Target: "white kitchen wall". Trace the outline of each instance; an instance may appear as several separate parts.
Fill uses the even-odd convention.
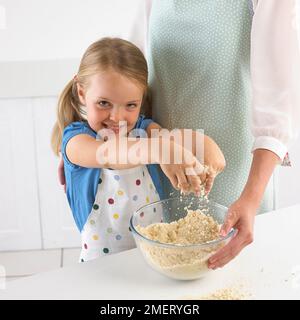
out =
[[[40,0],[0,0],[0,18],[2,29],[0,27],[0,61],[48,60],[57,59],[76,58],[81,57],[87,46],[97,39],[107,35],[115,36],[119,36],[132,39],[134,25],[132,22],[143,0]],[[139,43],[142,36],[143,30],[135,29],[135,34],[134,41]],[[1,18],[6,18],[6,24]]]

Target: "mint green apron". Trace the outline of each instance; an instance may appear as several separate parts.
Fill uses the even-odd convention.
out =
[[[254,140],[250,130],[251,113],[250,108],[251,89],[250,76],[250,39],[252,16],[249,0],[234,1],[230,0],[154,0],[150,20],[149,45],[148,49],[149,69],[149,80],[153,98],[153,119],[163,126],[170,129],[179,128],[203,129],[205,134],[213,138],[221,148],[225,156],[227,165],[223,173],[219,174],[210,195],[210,199],[227,206],[237,200],[247,180],[252,159],[251,148]],[[270,180],[260,212],[273,210],[273,184]],[[173,190],[167,180],[163,179],[166,198]]]

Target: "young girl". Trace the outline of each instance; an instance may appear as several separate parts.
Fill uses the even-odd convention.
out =
[[[159,166],[175,188],[179,187],[185,191],[190,188],[198,194],[202,180],[206,177],[196,172],[201,165],[192,150],[188,150],[168,137],[158,137],[156,132],[162,128],[140,112],[142,108],[146,109],[148,69],[146,61],[142,53],[136,46],[125,40],[114,38],[105,38],[92,44],[83,55],[77,75],[69,83],[61,94],[58,105],[58,118],[53,131],[52,146],[56,154],[62,153],[66,180],[66,194],[77,226],[81,233],[82,243],[81,262],[136,247],[129,226],[130,215],[141,206],[158,200],[164,197],[158,172]],[[204,135],[205,149],[204,161],[216,174],[222,170],[225,164],[222,152],[212,140]],[[179,164],[172,158],[166,162],[161,150],[167,141],[170,147],[170,154],[175,150],[184,155],[183,163]],[[140,145],[140,158],[137,164],[129,160],[130,148]],[[135,129],[144,129],[147,135],[134,138]],[[192,173],[187,175],[188,168]]]

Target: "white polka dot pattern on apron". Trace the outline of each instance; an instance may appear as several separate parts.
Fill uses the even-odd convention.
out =
[[[233,1],[229,0],[155,0],[152,7],[150,20],[148,57],[149,69],[149,79],[153,100],[153,119],[162,126],[170,129],[179,128],[204,129],[204,133],[212,137],[224,153],[227,165],[224,171],[216,179],[209,198],[224,205],[228,206],[238,199],[248,178],[252,157],[251,151],[253,140],[250,128],[251,112],[250,53],[250,42],[252,18],[253,12],[248,0]],[[266,192],[261,212],[273,210],[273,186],[271,181]],[[164,191],[167,197],[171,190],[168,181],[164,178]]]

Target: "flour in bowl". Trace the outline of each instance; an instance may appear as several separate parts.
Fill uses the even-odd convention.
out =
[[[187,210],[187,216],[171,223],[156,223],[145,227],[137,226],[137,231],[145,237],[151,240],[157,241],[164,244],[171,244],[175,246],[171,247],[157,245],[153,243],[140,242],[139,246],[149,264],[158,271],[176,279],[193,279],[200,276],[208,271],[207,264],[207,260],[220,248],[225,245],[224,241],[200,246],[196,246],[215,240],[219,238],[220,225],[210,216],[203,213],[199,210]]]

